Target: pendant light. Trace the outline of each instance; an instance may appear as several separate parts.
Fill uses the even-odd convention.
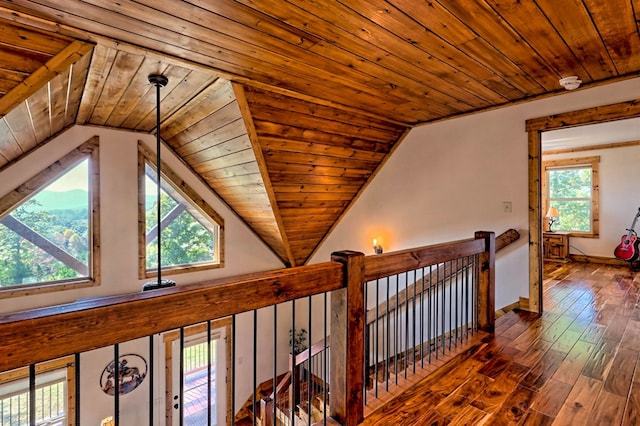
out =
[[[160,94],[161,88],[166,86],[168,82],[168,78],[162,75],[157,74],[153,74],[148,77],[149,82],[156,87],[156,166],[157,222],[157,280],[145,283],[142,288],[142,291],[145,291],[175,286],[177,282],[167,279],[162,279],[161,234],[162,236],[161,222],[162,218],[161,199],[161,156],[160,152],[161,148],[160,125]]]

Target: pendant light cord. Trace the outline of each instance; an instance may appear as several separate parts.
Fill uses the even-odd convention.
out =
[[[143,291],[173,286],[176,285],[175,280],[162,280],[162,217],[161,194],[161,143],[160,126],[161,122],[160,103],[160,98],[161,88],[167,85],[168,80],[165,76],[152,74],[148,78],[149,82],[156,87],[156,175],[157,219],[157,281],[147,283],[143,285]]]
[[[161,229],[162,210],[161,205],[161,156],[160,151],[161,147],[160,124],[161,117],[160,110],[160,101],[161,85],[159,82],[155,82],[156,90],[156,169],[156,175],[157,217],[157,243],[158,247],[157,252],[157,282],[158,286],[162,285],[162,275],[161,238],[162,234]]]

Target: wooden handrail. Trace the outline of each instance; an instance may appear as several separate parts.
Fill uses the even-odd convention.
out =
[[[326,338],[314,343],[311,347],[304,350],[299,353],[295,356],[295,367],[300,365],[311,357],[312,357],[323,351],[330,346],[330,336],[326,336]],[[293,355],[290,354],[289,368],[292,369],[292,365]],[[312,353],[309,356],[309,351]]]
[[[497,253],[506,247],[520,238],[520,233],[514,229],[510,229],[496,237],[496,245],[495,252]]]
[[[269,396],[269,398],[274,399],[276,395],[282,392],[282,391],[285,387],[290,385],[292,376],[290,371],[285,374],[285,375],[277,386],[274,392],[272,392]]]
[[[485,244],[483,240],[473,239],[466,239],[457,241],[410,249],[366,257],[364,266],[365,270],[365,281],[370,281],[431,265],[442,263],[449,260],[469,256],[480,253],[484,250]]]
[[[246,275],[153,291],[82,300],[69,304],[8,314],[0,316],[0,341],[2,345],[0,360],[0,372],[72,354],[79,353],[151,335],[173,329],[273,305],[296,299],[339,289],[344,286],[342,265],[331,261],[319,264]]]

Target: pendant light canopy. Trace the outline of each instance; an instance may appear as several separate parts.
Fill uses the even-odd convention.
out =
[[[142,290],[145,291],[175,286],[177,282],[167,279],[162,279],[162,265],[161,249],[162,238],[161,240],[162,230],[161,225],[162,219],[161,196],[161,160],[160,113],[160,89],[168,84],[168,78],[162,75],[157,74],[153,74],[148,76],[148,81],[156,87],[156,164],[157,214],[157,281],[148,282],[143,285]]]

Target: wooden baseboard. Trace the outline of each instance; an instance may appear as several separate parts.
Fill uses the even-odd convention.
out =
[[[530,302],[529,298],[520,297],[519,300],[519,309],[523,310],[530,311]]]
[[[603,264],[623,266],[628,266],[629,262],[614,258],[598,256],[590,256],[586,255],[570,254],[569,256],[571,260],[578,262],[590,263]]]
[[[498,318],[515,309],[520,308],[521,301],[518,301],[499,309],[496,312],[496,318]]]

